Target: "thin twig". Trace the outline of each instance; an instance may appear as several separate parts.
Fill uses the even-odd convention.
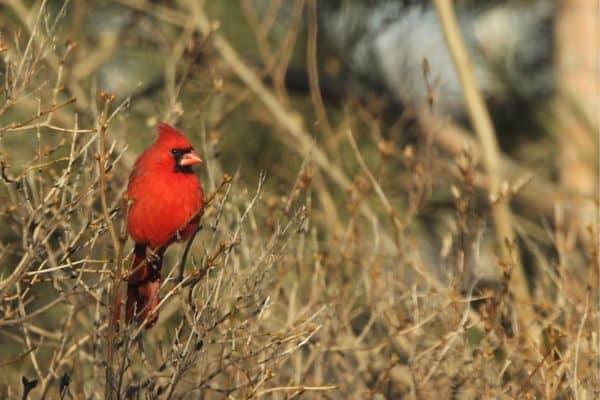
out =
[[[318,118],[318,126],[323,128],[324,132],[330,136],[333,134],[332,130],[323,101],[320,88],[317,61],[317,11],[316,0],[308,0],[307,4],[308,18],[307,67],[311,99]]]
[[[104,220],[109,232],[115,255],[115,270],[113,276],[113,282],[111,295],[109,297],[111,300],[108,317],[109,321],[109,326],[107,334],[107,361],[105,391],[105,399],[114,399],[113,382],[113,365],[114,345],[117,329],[117,322],[114,317],[117,310],[118,304],[120,297],[119,293],[121,284],[120,277],[122,275],[121,268],[121,245],[120,240],[110,216],[110,209],[108,205],[106,194],[107,189],[106,184],[106,139],[107,125],[109,116],[108,112],[110,103],[114,100],[114,96],[102,92],[101,96],[104,103],[104,108],[100,117],[98,130],[99,134],[98,139],[98,161],[99,193]]]
[[[262,390],[256,393],[256,396],[259,397],[268,394],[281,391],[298,391],[302,392],[311,391],[328,391],[337,390],[339,387],[336,385],[324,385],[320,386],[287,386],[275,387]]]
[[[589,304],[590,294],[589,290],[587,294],[586,292],[584,311],[577,334],[576,342],[575,347],[575,355],[573,363],[573,391],[575,396],[575,400],[579,398],[578,380],[579,380],[578,374],[579,354],[581,342],[581,338],[583,331],[588,316],[589,308]]]
[[[485,165],[488,175],[491,196],[499,196],[503,179],[499,148],[490,116],[476,83],[475,77],[469,56],[461,36],[452,3],[446,0],[434,0],[447,44],[460,79],[469,116],[481,143]],[[515,238],[512,226],[510,208],[506,202],[502,201],[492,206],[492,211],[496,229],[498,243],[504,262],[515,263],[516,267],[511,275],[512,279],[510,289],[519,305],[518,311],[524,324],[534,324],[535,316],[525,274],[515,244]],[[532,338],[537,342],[539,341],[539,333],[533,332]]]

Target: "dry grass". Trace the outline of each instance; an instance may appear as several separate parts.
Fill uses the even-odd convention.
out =
[[[100,12],[82,1],[29,3],[7,0],[0,2],[0,54],[2,58],[0,120],[0,398],[176,399],[181,398],[458,398],[522,398],[593,399],[600,390],[599,248],[598,225],[579,226],[567,214],[562,188],[539,177],[528,178],[527,169],[506,155],[497,155],[510,180],[491,194],[488,176],[478,163],[486,155],[452,123],[421,114],[421,135],[410,144],[395,142],[381,132],[399,127],[384,125],[376,107],[349,99],[346,111],[327,104],[320,92],[317,57],[315,1],[297,2],[291,24],[279,42],[270,37],[280,2],[274,0],[264,19],[253,13],[251,1],[228,6],[247,26],[254,48],[249,57],[228,38],[226,21],[210,22],[223,6],[185,0],[167,8],[159,2],[120,0],[121,13],[131,19],[120,30],[96,37],[84,28],[85,13]],[[210,200],[199,232],[186,259],[184,245],[170,247],[164,267],[160,320],[152,330],[111,326],[111,309],[120,305],[118,291],[128,272],[132,246],[125,233],[122,195],[134,157],[152,140],[151,127],[158,119],[174,122],[189,134],[206,161],[200,173]],[[103,93],[101,74],[112,53],[136,47],[163,54],[167,61],[149,81],[124,93]],[[300,24],[309,23],[306,54],[310,83],[307,96],[288,93],[282,78],[298,46]],[[494,239],[493,216],[498,206],[513,206],[512,225],[517,239],[502,253]],[[512,278],[520,264],[526,265],[531,304],[513,298]],[[308,22],[300,17],[306,5]],[[530,335],[534,325],[540,337]]]

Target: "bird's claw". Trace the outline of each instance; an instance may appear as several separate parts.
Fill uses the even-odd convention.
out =
[[[146,259],[149,265],[157,265],[160,260],[160,255],[149,247],[147,247],[146,250]]]

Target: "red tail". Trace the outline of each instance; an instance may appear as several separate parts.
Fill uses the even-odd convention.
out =
[[[136,322],[141,323],[147,319],[146,329],[152,327],[156,322],[158,318],[159,291],[160,285],[160,271],[162,264],[162,253],[158,255],[157,260],[150,261],[146,259],[146,245],[136,245],[134,259],[130,270],[134,271],[131,275],[128,280],[126,311],[126,321],[129,323]],[[140,266],[143,261],[144,265]]]

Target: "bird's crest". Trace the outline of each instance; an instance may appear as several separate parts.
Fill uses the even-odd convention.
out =
[[[170,146],[183,148],[191,147],[191,144],[187,138],[179,131],[175,128],[168,124],[162,122],[158,124],[158,141],[164,143],[169,143]]]

